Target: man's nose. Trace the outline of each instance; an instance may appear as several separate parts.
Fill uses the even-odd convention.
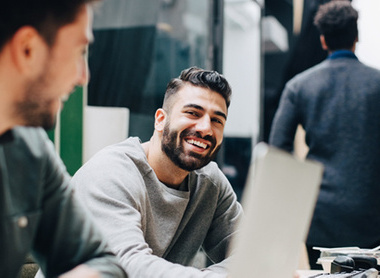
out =
[[[204,116],[198,120],[196,128],[199,133],[200,133],[202,137],[209,135],[211,136],[213,134],[212,127],[211,119],[210,117],[205,115],[206,116]]]
[[[88,84],[90,76],[88,65],[86,58],[83,58],[83,59],[80,64],[78,70],[78,78],[77,85],[82,86],[84,86]]]

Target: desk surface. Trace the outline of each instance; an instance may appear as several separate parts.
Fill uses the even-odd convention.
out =
[[[323,271],[319,270],[297,270],[297,272],[296,272],[298,276],[296,277],[301,278],[308,278],[308,277],[322,273],[324,273]]]

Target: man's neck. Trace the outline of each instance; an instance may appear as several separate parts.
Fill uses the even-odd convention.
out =
[[[350,51],[354,53],[355,53],[356,47],[356,43],[354,43],[354,45],[352,47],[348,48],[337,49],[333,50],[327,49],[328,50],[328,54],[330,55],[335,52],[338,51]]]
[[[18,74],[17,76],[15,68],[10,61],[9,55],[5,55],[9,52],[6,47],[6,50],[3,50],[0,56],[0,136],[6,132],[11,129],[16,125],[22,124],[20,123],[18,118],[19,115],[15,115],[14,108],[15,101],[19,97],[22,90],[23,79]]]
[[[182,169],[177,166],[162,152],[161,147],[158,140],[157,141],[153,136],[151,140],[142,144],[144,150],[147,157],[148,162],[154,171],[158,179],[163,183],[169,187],[177,189],[185,179],[188,176],[189,172]]]
[[[4,96],[0,95],[0,135],[2,135],[3,134],[17,125],[21,125],[21,121],[20,124],[17,120],[17,116],[13,114],[12,107],[13,107],[10,101],[9,102],[6,95]]]
[[[7,110],[8,109],[2,106],[4,105],[0,105],[0,136],[7,132],[9,130],[13,128],[14,126],[14,125],[9,117],[8,113],[6,112]]]

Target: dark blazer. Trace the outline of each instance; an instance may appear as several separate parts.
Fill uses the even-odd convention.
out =
[[[0,243],[0,277],[16,277],[28,253],[31,252],[47,277],[53,277],[69,270],[79,264],[85,263],[102,272],[105,277],[125,277],[115,258],[109,250],[88,216],[80,204],[74,200],[73,191],[69,186],[70,177],[66,172],[63,164],[55,153],[52,142],[47,138],[46,134],[42,129],[34,128],[17,127],[0,136]]]
[[[315,211],[307,240],[307,245],[329,247],[348,246],[373,247],[380,244],[380,87],[380,71],[367,66],[361,63],[352,52],[344,51],[338,51],[330,58],[298,75],[288,82],[284,90],[272,127],[269,143],[288,151],[292,151],[295,132],[298,124],[302,125],[306,132],[306,142],[309,148],[308,158],[322,162],[325,168],[323,180]]]

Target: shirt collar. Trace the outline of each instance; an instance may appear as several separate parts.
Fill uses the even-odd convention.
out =
[[[13,130],[11,129],[9,130],[4,133],[0,135],[0,144],[3,144],[8,143],[14,140],[14,137]]]
[[[347,58],[358,59],[357,57],[352,51],[348,50],[339,50],[335,51],[328,56],[328,60],[329,59]]]

